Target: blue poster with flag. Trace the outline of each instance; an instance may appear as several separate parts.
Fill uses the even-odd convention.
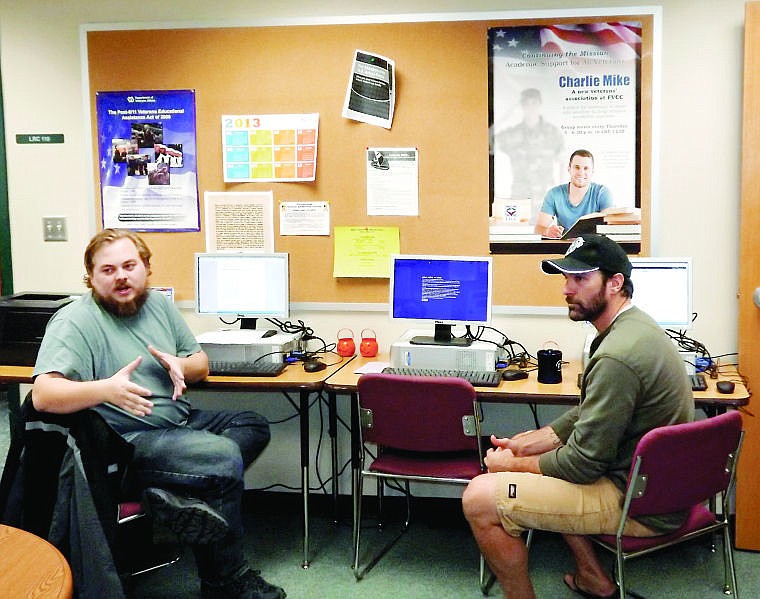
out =
[[[639,162],[640,86],[642,24],[634,21],[549,24],[490,28],[488,32],[491,164],[491,201],[492,235],[497,229],[529,235],[544,235],[543,226],[569,215],[569,225],[582,215],[582,208],[587,204],[590,212],[613,207],[620,213],[632,214],[630,223],[640,216]],[[583,178],[574,176],[573,154],[579,150],[583,152],[576,162],[587,171]]]
[[[162,90],[149,91],[96,92],[96,105],[98,136],[98,155],[103,226],[146,231],[199,231],[200,219],[197,173],[195,90]]]

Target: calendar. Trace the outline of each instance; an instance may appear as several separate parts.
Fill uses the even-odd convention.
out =
[[[314,181],[316,172],[318,126],[319,114],[228,115],[222,115],[223,169],[225,182],[283,182]]]

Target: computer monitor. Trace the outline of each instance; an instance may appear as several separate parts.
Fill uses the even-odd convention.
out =
[[[216,315],[220,317],[235,317],[241,319],[241,328],[256,328],[256,318],[287,318],[289,314],[289,274],[287,253],[195,253],[195,282],[196,310],[197,314]]]
[[[394,319],[415,319],[434,323],[434,335],[413,337],[410,342],[415,344],[456,345],[466,346],[472,344],[470,339],[453,337],[451,329],[456,324],[488,324],[491,319],[492,297],[492,257],[404,255],[391,256],[390,282],[390,316]]]
[[[632,303],[648,313],[661,327],[682,330],[691,328],[693,316],[692,309],[692,283],[691,258],[645,258],[635,257],[630,259],[633,267],[631,277],[634,287]]]

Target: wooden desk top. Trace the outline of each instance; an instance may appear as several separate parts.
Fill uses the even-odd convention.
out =
[[[317,390],[321,389],[325,380],[350,362],[354,358],[343,358],[334,354],[329,354],[323,360],[327,366],[324,370],[313,373],[308,373],[304,371],[302,363],[298,362],[288,365],[280,375],[276,376],[251,377],[209,376],[206,380],[192,385],[196,387],[229,387],[265,389]],[[0,384],[7,383],[32,383],[33,366],[20,366],[0,365]]]
[[[209,376],[206,380],[193,385],[195,387],[220,387],[261,390],[297,390],[316,391],[321,390],[326,379],[340,370],[354,358],[343,358],[334,354],[328,354],[322,361],[328,366],[324,370],[317,372],[309,373],[304,371],[302,363],[296,362],[288,365],[283,372],[276,376],[251,377],[229,376]]]
[[[299,362],[288,365],[282,373],[275,377],[246,377],[210,376],[204,381],[193,385],[199,387],[222,387],[259,390],[277,390],[282,389],[316,391],[324,387],[329,391],[340,393],[351,393],[356,391],[356,385],[360,375],[355,373],[357,369],[371,362],[388,362],[389,354],[380,354],[373,358],[366,358],[359,355],[349,358],[341,358],[334,354],[331,361],[325,359],[326,369],[316,373],[306,373]],[[581,369],[580,361],[572,361],[563,365],[563,381],[558,384],[541,384],[536,379],[536,371],[530,371],[528,378],[517,381],[502,381],[498,387],[476,387],[478,395],[482,401],[508,403],[535,403],[571,405],[579,401],[579,390],[577,386],[577,377]],[[734,366],[721,366],[719,379],[715,379],[705,376],[708,386],[705,391],[693,392],[697,406],[721,408],[745,406],[749,403],[750,394]],[[32,383],[32,366],[0,366],[0,383]],[[736,384],[732,394],[719,394],[716,386],[718,380],[730,380]]]
[[[67,599],[72,596],[73,585],[70,567],[59,550],[46,541],[26,531],[0,524],[0,553],[3,557],[0,561],[0,586],[3,590],[2,595],[6,597],[28,597],[58,599]]]
[[[537,370],[529,371],[528,378],[516,381],[502,381],[498,387],[475,387],[480,401],[503,403],[533,403],[570,405],[578,403],[580,390],[577,385],[578,375],[581,371],[581,361],[572,361],[563,365],[563,381],[557,384],[544,384],[537,381]],[[711,379],[705,375],[708,386],[707,390],[694,393],[695,402],[698,406],[723,408],[738,407],[748,404],[750,395],[734,366],[721,366],[720,379]],[[340,393],[355,393],[359,375],[354,371],[370,362],[387,362],[389,358],[388,354],[380,354],[374,358],[355,357],[349,367],[343,368],[327,379],[324,387],[329,391]],[[716,382],[721,379],[734,381],[735,385],[734,393],[722,394],[717,391]]]
[[[0,383],[6,384],[7,383],[31,383],[32,381],[33,366],[20,366],[0,365]]]

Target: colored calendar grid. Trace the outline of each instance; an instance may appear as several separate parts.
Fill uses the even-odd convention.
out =
[[[314,181],[316,172],[318,125],[318,113],[310,114],[248,115],[222,115],[223,167],[225,182]]]

